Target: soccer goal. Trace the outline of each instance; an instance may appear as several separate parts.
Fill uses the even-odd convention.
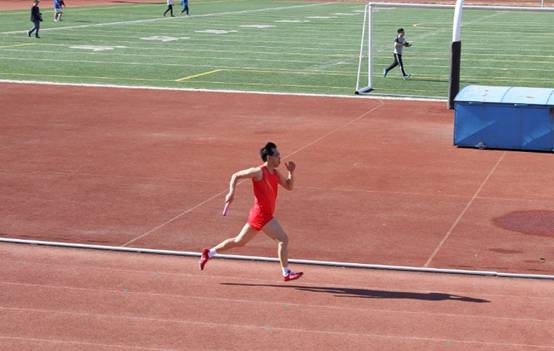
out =
[[[466,72],[464,84],[516,85],[525,86],[550,86],[554,80],[554,75],[529,68],[535,59],[539,66],[552,66],[542,63],[554,54],[554,48],[545,44],[551,40],[553,7],[529,7],[464,5],[462,0],[458,0],[455,5],[399,3],[369,3],[365,6],[362,26],[355,94],[367,94],[375,91],[382,95],[410,95],[403,94],[400,71],[390,72],[388,77],[393,74],[392,79],[383,77],[383,69],[390,64],[396,28],[405,27],[407,39],[414,47],[405,48],[405,67],[414,74],[411,78],[417,81],[420,96],[437,97],[448,97],[450,108],[459,89],[461,68]],[[465,15],[464,32],[467,45],[464,51],[464,67],[461,67],[462,48],[461,44],[462,10],[472,10]],[[527,62],[521,68],[515,67],[509,60]],[[506,78],[509,70],[513,70],[512,80]]]

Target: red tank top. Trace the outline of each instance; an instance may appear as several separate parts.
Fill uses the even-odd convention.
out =
[[[272,174],[269,171],[265,165],[261,167],[263,176],[261,180],[257,181],[254,179],[252,180],[255,199],[254,207],[257,207],[261,213],[268,215],[273,215],[275,208],[277,195],[278,191],[279,177],[276,171]]]

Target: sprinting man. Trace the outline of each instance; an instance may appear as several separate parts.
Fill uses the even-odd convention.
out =
[[[170,12],[171,17],[174,17],[173,10],[173,8],[174,0],[167,0],[167,8],[163,14],[165,18],[168,12]]]
[[[252,179],[255,202],[249,214],[248,221],[237,236],[227,239],[210,249],[203,249],[199,264],[201,270],[203,270],[208,260],[217,254],[233,248],[243,246],[256,236],[260,230],[277,242],[278,253],[284,281],[296,280],[303,275],[302,271],[295,273],[288,268],[288,237],[277,219],[273,216],[275,209],[277,194],[279,185],[290,191],[294,185],[295,162],[291,161],[284,163],[288,173],[286,177],[277,169],[281,161],[279,152],[275,143],[269,142],[260,150],[260,156],[264,162],[261,166],[244,169],[233,174],[230,181],[230,188],[225,200],[226,206],[234,200],[235,189],[238,180],[248,178]]]
[[[405,32],[403,28],[399,28],[397,31],[397,36],[394,41],[394,51],[393,49],[394,62],[386,68],[385,68],[383,72],[383,76],[386,77],[389,71],[399,65],[401,70],[403,80],[406,80],[411,76],[405,72],[405,71],[402,59],[402,53],[404,47],[409,47],[412,45],[406,41],[405,36]]]
[[[53,0],[54,12],[54,22],[62,21],[63,9],[65,6],[65,4],[63,0]]]
[[[181,13],[182,15],[185,11],[187,16],[189,15],[189,9],[188,0],[181,0],[181,5],[182,9]]]
[[[32,29],[27,32],[29,37],[31,37],[32,33],[34,32],[36,38],[40,38],[39,34],[40,26],[40,22],[42,22],[42,15],[40,11],[39,4],[40,0],[34,0],[33,5],[31,11],[30,19],[34,26]]]

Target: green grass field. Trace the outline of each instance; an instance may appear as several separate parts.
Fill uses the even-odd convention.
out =
[[[49,2],[43,3],[42,9],[44,20],[40,39],[28,38],[26,32],[31,27],[28,10],[0,11],[0,79],[212,89],[352,95],[355,85],[364,5],[359,3],[329,3],[257,0],[200,0],[191,3],[191,16],[161,17],[165,4],[133,4],[98,7],[66,8],[63,22],[54,24]],[[462,37],[462,85],[473,84],[539,87],[554,87],[554,13],[492,12],[494,11],[464,11]],[[453,10],[381,9],[375,16],[374,94],[446,98],[447,94]],[[404,61],[413,78],[403,82],[398,71],[392,71],[385,80],[381,75],[382,70],[392,59],[392,41],[399,26],[406,28],[408,40],[415,46],[405,50]]]

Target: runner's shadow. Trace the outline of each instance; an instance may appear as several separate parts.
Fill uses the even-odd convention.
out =
[[[231,283],[221,283],[221,285],[232,286],[265,287],[292,289],[309,292],[333,294],[336,297],[365,298],[399,299],[409,299],[431,301],[438,301],[451,300],[464,302],[481,303],[488,303],[491,301],[482,299],[443,293],[436,293],[432,292],[428,293],[421,293],[397,291],[376,290],[351,288],[329,287],[290,285],[253,284]]]

